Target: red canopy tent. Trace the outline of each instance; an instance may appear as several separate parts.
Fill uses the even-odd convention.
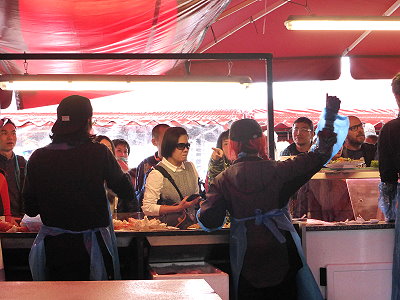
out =
[[[352,75],[357,78],[390,78],[398,71],[400,63],[400,40],[397,32],[372,32],[355,45],[362,32],[298,32],[286,30],[283,23],[289,15],[368,15],[377,16],[385,14],[399,15],[399,1],[391,0],[306,0],[298,2],[279,0],[272,1],[240,0],[205,0],[187,1],[179,0],[149,1],[131,0],[22,0],[18,1],[5,1],[0,10],[3,24],[0,43],[0,51],[4,53],[47,53],[51,52],[98,53],[162,53],[225,52],[270,53],[274,55],[273,69],[274,81],[320,79],[337,79],[340,74],[340,58],[344,53],[351,57]],[[181,61],[132,61],[128,60],[112,61],[101,60],[93,61],[47,61],[22,62],[0,61],[0,72],[7,74],[28,72],[32,74],[50,73],[123,74],[163,74],[169,71],[177,73],[187,70]],[[247,72],[255,80],[265,80],[265,67],[251,64],[236,63],[229,66],[230,74]],[[39,97],[26,93],[23,98],[23,108],[27,108],[59,103],[60,97]],[[202,66],[198,72],[207,73],[209,69],[227,74],[227,64],[219,64],[220,67]],[[192,72],[196,72],[196,63],[192,62]]]

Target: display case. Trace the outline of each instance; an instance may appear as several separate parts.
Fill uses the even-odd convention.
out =
[[[330,222],[352,220],[359,218],[366,220],[375,219],[380,220],[384,220],[383,214],[378,208],[378,200],[379,192],[378,187],[380,180],[378,169],[374,168],[329,169],[325,168],[313,176],[310,181],[300,189],[295,198],[297,217],[305,214],[309,218],[317,219]]]

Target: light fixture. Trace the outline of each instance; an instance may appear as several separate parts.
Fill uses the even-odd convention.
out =
[[[213,83],[231,83],[241,84],[246,86],[252,82],[251,78],[247,76],[181,76],[177,77],[173,76],[155,75],[103,75],[59,74],[51,74],[33,75],[27,74],[23,75],[19,74],[11,75],[0,75],[0,90],[7,90],[29,91],[48,90],[65,90],[80,91],[84,90],[89,91],[130,91],[135,90],[144,85],[150,88],[155,88],[160,85],[168,85],[172,83],[190,84]]]
[[[400,16],[289,16],[287,20],[284,23],[288,30],[360,30],[364,31],[375,30],[400,30]]]

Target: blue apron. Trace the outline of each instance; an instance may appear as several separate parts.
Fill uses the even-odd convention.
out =
[[[47,236],[55,236],[66,233],[75,234],[83,234],[84,242],[85,246],[88,251],[90,258],[90,280],[98,281],[101,280],[108,280],[107,274],[102,255],[96,236],[96,232],[100,232],[108,251],[112,258],[114,271],[114,279],[121,279],[117,245],[112,221],[109,226],[82,231],[75,231],[65,230],[60,228],[43,225],[42,226],[32,246],[29,256],[29,263],[32,275],[33,281],[42,281],[46,280],[45,272],[46,258],[44,242],[44,238]]]
[[[242,268],[244,258],[247,248],[247,230],[244,222],[250,220],[255,220],[256,225],[264,224],[264,225],[274,236],[280,243],[285,243],[286,239],[279,230],[280,229],[290,232],[295,243],[297,250],[302,262],[303,266],[297,273],[296,277],[297,289],[297,299],[302,300],[322,300],[323,298],[319,288],[306,262],[302,248],[300,239],[288,216],[287,208],[281,209],[274,209],[262,214],[260,209],[255,209],[255,216],[246,218],[238,219],[232,218],[230,233],[230,257],[235,297],[237,297],[239,278]]]

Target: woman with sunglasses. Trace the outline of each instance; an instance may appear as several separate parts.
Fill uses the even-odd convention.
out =
[[[193,163],[187,161],[190,145],[188,142],[188,135],[185,129],[181,127],[172,127],[167,129],[164,135],[161,148],[162,161],[153,169],[147,174],[142,210],[148,216],[154,216],[159,217],[161,221],[166,223],[171,226],[177,226],[183,228],[195,223],[194,211],[194,207],[198,202],[201,196],[196,196],[193,201],[187,201],[189,196],[199,193],[198,180],[198,174]],[[166,176],[166,175],[171,177],[176,186]],[[185,226],[179,226],[184,222]],[[161,171],[156,168],[162,167]],[[166,170],[167,174],[163,174]]]

